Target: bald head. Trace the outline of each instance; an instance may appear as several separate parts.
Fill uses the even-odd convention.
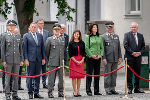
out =
[[[132,33],[137,33],[138,29],[138,24],[136,22],[132,22],[130,25],[130,29]]]
[[[61,24],[61,34],[64,34],[66,31],[66,25],[65,24]]]

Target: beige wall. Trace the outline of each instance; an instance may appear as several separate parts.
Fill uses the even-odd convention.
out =
[[[126,18],[125,15],[125,0],[111,0],[111,3],[110,0],[104,0],[104,19],[111,20],[113,20],[115,24],[115,31],[118,35],[119,33],[121,44],[123,41],[124,33],[129,31],[129,27],[130,23],[134,21],[138,23],[139,25],[139,32],[140,32],[144,35],[145,41],[148,45],[150,42],[150,38],[149,40],[150,36],[149,30],[150,28],[149,29],[150,21],[150,15],[149,10],[150,8],[149,3],[150,5],[150,0],[142,0],[142,14],[141,18]]]

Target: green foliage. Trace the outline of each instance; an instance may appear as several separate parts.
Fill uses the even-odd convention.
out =
[[[65,14],[68,21],[73,21],[73,19],[70,15],[71,12],[75,13],[77,11],[73,8],[71,8],[65,0],[55,0],[54,3],[57,3],[58,7],[56,8],[58,8],[58,12],[56,16],[57,16],[57,19],[59,15],[65,16]]]
[[[8,0],[0,0],[0,14],[2,14],[6,20],[7,18],[8,20],[7,15],[8,14],[12,13],[11,12],[11,10],[13,3],[12,3],[9,5],[7,1]]]
[[[4,68],[3,67],[1,61],[0,64],[0,69]]]
[[[71,8],[65,0],[54,0],[54,3],[57,3],[58,12],[56,16],[57,19],[59,15],[66,16],[67,20],[69,21],[73,21],[73,19],[70,15],[71,12],[75,13],[77,11],[73,8]],[[24,4],[24,12],[29,15],[30,20],[31,19],[33,18],[33,15],[35,12],[36,16],[39,16],[39,12],[38,14],[36,7],[35,9],[35,2],[32,0],[26,0],[26,2]],[[3,15],[5,19],[9,19],[6,17],[8,16],[6,15],[11,13],[11,9],[14,4],[15,3],[11,3],[10,6],[7,1],[9,0],[0,0],[0,14],[1,14]],[[44,4],[44,0],[40,0],[42,4],[43,2]],[[47,0],[46,0],[47,2],[49,1]]]

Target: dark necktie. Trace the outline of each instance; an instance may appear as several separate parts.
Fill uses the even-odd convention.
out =
[[[134,36],[135,41],[137,45],[138,45],[136,37],[136,34],[133,34]]]
[[[109,34],[111,39],[113,39],[113,34]]]
[[[33,34],[34,39],[37,45],[38,45],[38,42],[36,34]]]

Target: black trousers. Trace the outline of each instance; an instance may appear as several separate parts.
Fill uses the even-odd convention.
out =
[[[127,64],[139,75],[140,75],[141,69],[141,57],[138,57],[138,58],[132,61],[128,60],[130,61],[127,61]],[[133,74],[129,68],[127,70],[127,83],[128,89],[132,90],[133,89],[132,78]],[[134,75],[135,76],[134,79],[134,87],[135,89],[139,89],[139,78],[138,77]]]
[[[101,59],[97,60],[96,60],[92,58],[87,58],[87,63],[86,61],[87,68],[86,69],[86,73],[92,75],[94,71],[94,75],[99,75],[100,73],[100,63]],[[86,80],[86,93],[90,93],[88,92],[92,93],[91,88],[92,77],[88,77],[87,75]],[[99,77],[94,77],[94,93],[98,93],[99,91]]]

